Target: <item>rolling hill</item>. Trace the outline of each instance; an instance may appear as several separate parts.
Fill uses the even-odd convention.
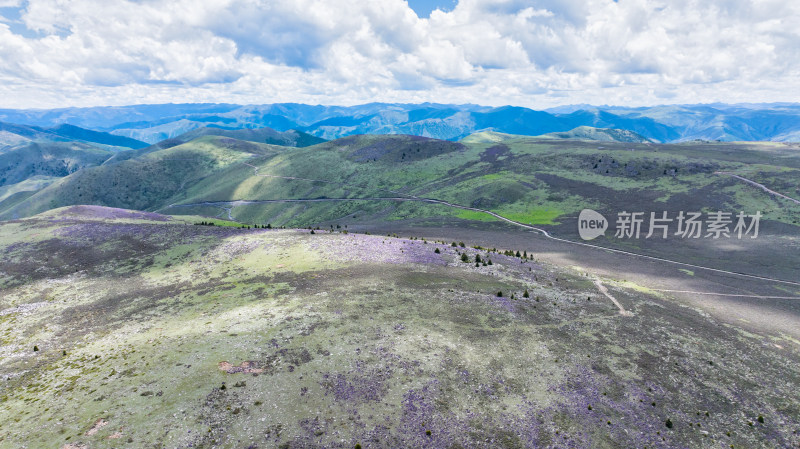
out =
[[[63,177],[87,167],[99,165],[112,156],[113,152],[78,142],[31,142],[3,150],[0,154],[0,186],[18,183],[35,176]]]
[[[565,139],[595,141],[618,142],[647,143],[652,141],[632,131],[617,129],[597,128],[586,126],[581,126],[566,132],[550,133],[541,135],[536,137],[541,138]]]
[[[524,240],[525,257],[444,242],[329,231],[244,229],[216,220],[216,226],[191,226],[196,219],[93,206],[75,206],[0,225],[0,302],[0,333],[3,343],[0,365],[0,444],[11,447],[112,448],[121,445],[195,447],[470,448],[491,447],[694,447],[717,446],[787,448],[798,443],[797,352],[790,337],[756,335],[737,325],[721,325],[718,319],[630,281],[595,275],[583,268],[549,264],[540,241]]]
[[[244,141],[291,147],[303,147],[325,142],[325,140],[296,130],[278,131],[268,127],[255,129],[225,129],[214,127],[202,127],[187,132],[178,136],[161,141],[155,144],[139,150],[118,152],[105,163],[110,164],[139,157],[149,153],[178,146],[204,136],[211,136],[226,137]]]
[[[256,156],[272,155],[282,151],[282,147],[254,143],[216,136],[207,136],[195,140],[189,145],[183,145],[144,154],[137,158],[116,163],[90,167],[60,179],[32,195],[23,202],[3,212],[8,216],[19,217],[69,204],[97,204],[143,210],[161,207],[173,196],[183,191],[184,187],[205,178],[213,180],[216,172],[229,165],[242,162]]]
[[[586,126],[582,126],[565,132],[548,133],[534,137],[541,139],[559,139],[593,141],[620,142],[645,143],[652,141],[631,131],[618,129],[598,128]],[[461,142],[468,143],[497,143],[509,140],[520,139],[528,136],[502,133],[490,131],[483,131],[466,136]]]
[[[669,255],[681,260],[702,260],[713,266],[734,266],[743,271],[796,276],[785,260],[800,260],[799,253],[787,252],[779,264],[770,261],[771,246],[787,239],[793,243],[800,230],[800,208],[796,202],[770,194],[729,174],[740,174],[795,199],[800,197],[800,152],[790,145],[705,143],[662,144],[533,138],[524,136],[504,136],[504,141],[451,142],[415,136],[389,135],[352,136],[304,148],[278,147],[211,135],[122,162],[80,170],[0,210],[0,219],[25,217],[57,207],[80,204],[92,204],[177,214],[216,216],[243,222],[301,227],[335,225],[343,221],[369,229],[429,226],[491,226],[499,222],[484,210],[521,223],[537,225],[568,239],[577,240],[577,214],[586,207],[611,218],[621,211],[665,212],[674,218],[681,211],[706,210],[762,212],[761,238],[736,242],[753,257],[735,257],[734,249],[715,245],[715,241],[628,239],[606,234],[598,243],[643,253]]]

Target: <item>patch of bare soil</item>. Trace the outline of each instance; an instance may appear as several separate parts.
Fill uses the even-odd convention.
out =
[[[244,361],[238,366],[232,364],[226,361],[223,361],[218,364],[219,369],[228,373],[228,374],[241,373],[263,373],[264,369],[259,367],[258,362],[252,361]]]

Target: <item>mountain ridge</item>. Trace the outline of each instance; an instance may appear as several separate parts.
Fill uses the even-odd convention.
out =
[[[67,108],[48,110],[0,110],[0,120],[32,126],[49,127],[68,124],[154,144],[199,128],[250,129],[270,127],[280,132],[296,129],[327,140],[358,134],[407,134],[456,141],[476,132],[486,130],[504,133],[534,136],[555,132],[566,132],[580,126],[629,130],[654,141],[669,143],[697,140],[744,141],[795,141],[800,134],[800,104],[786,103],[764,104],[731,104],[665,105],[641,107],[570,105],[540,111],[520,106],[490,106],[428,103],[375,103],[347,106],[282,103],[259,105],[222,104],[176,104],[83,108]]]

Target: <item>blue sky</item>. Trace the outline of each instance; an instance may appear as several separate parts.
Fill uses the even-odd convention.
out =
[[[422,18],[428,18],[431,12],[437,9],[445,11],[451,11],[456,6],[457,2],[454,0],[409,0],[408,3],[409,7],[414,10],[417,15]]]
[[[73,0],[0,0],[0,107],[47,107],[179,102],[230,102],[244,104],[287,102],[348,105],[374,101],[504,104],[541,108],[578,103],[628,105],[632,106],[676,103],[800,101],[800,3],[777,0],[545,0],[366,0]]]

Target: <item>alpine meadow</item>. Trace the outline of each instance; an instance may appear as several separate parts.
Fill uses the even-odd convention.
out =
[[[654,0],[408,0],[188,1],[0,0],[0,379],[0,448],[61,449],[143,448],[534,449],[800,448],[800,84],[799,4],[758,0],[660,3]]]

